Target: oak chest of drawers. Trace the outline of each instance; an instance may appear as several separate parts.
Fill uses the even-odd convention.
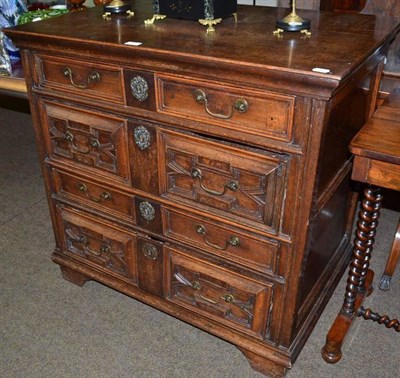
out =
[[[211,34],[195,22],[167,19],[148,26],[143,21],[151,16],[151,2],[134,1],[135,17],[120,15],[104,20],[99,7],[39,23],[23,25],[7,32],[21,48],[36,134],[56,240],[53,260],[59,264],[65,278],[79,285],[92,278],[237,345],[255,369],[271,376],[281,376],[293,364],[348,262],[355,198],[350,189],[350,158],[346,146],[374,109],[380,76],[387,47],[399,26],[392,20],[363,15],[307,14],[314,27],[311,38],[296,34],[272,35],[277,12],[274,8],[238,7],[239,21],[226,20]],[[328,73],[320,73],[315,67],[330,69]]]

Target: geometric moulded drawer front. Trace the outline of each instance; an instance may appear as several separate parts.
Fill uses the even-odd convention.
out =
[[[263,284],[232,272],[219,270],[215,265],[211,265],[199,260],[194,259],[174,249],[167,248],[170,264],[167,268],[167,298],[171,301],[211,319],[228,326],[254,335],[261,338],[265,335],[267,320],[272,299],[273,283]]]
[[[107,224],[99,223],[94,220],[68,210],[58,208],[58,221],[61,225],[60,230],[63,234],[62,241],[62,253],[65,253],[76,259],[80,260],[85,264],[112,274],[128,278],[130,283],[137,282],[136,251],[136,236],[133,234],[128,234]]]
[[[208,210],[243,223],[243,218],[264,224],[274,231],[278,229],[285,192],[288,157],[277,153],[257,152],[187,135],[178,134],[171,131],[161,131],[159,150],[159,164],[160,190],[162,195],[176,201],[184,201]]]
[[[48,155],[50,159],[60,161],[70,166],[87,170],[100,175],[106,175],[125,183],[129,183],[129,171],[127,162],[126,143],[126,119],[84,110],[76,110],[72,107],[42,100],[41,104],[44,109],[43,124],[44,136]]]

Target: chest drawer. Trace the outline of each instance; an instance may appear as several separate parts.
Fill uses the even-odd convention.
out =
[[[238,230],[221,225],[217,225],[202,218],[185,213],[163,208],[164,234],[171,239],[191,245],[221,257],[227,260],[247,266],[262,272],[274,273],[277,255],[278,243],[275,241],[260,237],[256,237]]]
[[[86,206],[100,211],[110,216],[129,223],[134,223],[135,219],[134,198],[124,193],[111,189],[104,184],[100,185],[84,179],[55,170],[53,170],[53,177],[54,193],[58,199],[63,199],[72,200]]]
[[[47,155],[50,159],[73,165],[86,171],[104,175],[124,183],[130,183],[130,178],[127,153],[126,119],[81,109],[78,110],[70,106],[48,101],[41,101],[43,120],[42,119],[43,136],[45,140]]]
[[[180,305],[226,325],[262,338],[265,332],[270,307],[272,300],[273,284],[262,284],[258,282],[199,260],[194,259],[175,249],[167,247],[166,250],[170,256],[167,269],[167,281],[166,293],[169,300]]]
[[[268,226],[272,230],[277,230],[285,196],[286,174],[289,156],[251,150],[169,131],[164,130],[160,133],[159,160],[160,192],[165,197],[175,200],[188,201],[194,205],[201,206],[204,210],[218,213],[236,220],[243,223],[243,218]]]
[[[137,282],[137,268],[136,259],[137,239],[135,234],[127,233],[119,229],[108,224],[98,222],[92,219],[68,210],[64,208],[58,208],[58,217],[59,227],[58,229],[61,234],[62,252],[93,267],[118,276],[126,278],[131,282]]]
[[[228,129],[243,131],[247,133],[289,142],[292,137],[294,106],[294,97],[281,95],[263,91],[251,90],[223,85],[166,76],[157,76],[158,102],[158,112],[212,124]]]
[[[116,66],[81,61],[74,59],[69,59],[57,58],[44,55],[36,56],[39,78],[39,85],[45,88],[57,90],[70,93],[75,95],[97,99],[101,99],[110,102],[121,103],[125,103],[124,88],[124,81],[122,69]]]

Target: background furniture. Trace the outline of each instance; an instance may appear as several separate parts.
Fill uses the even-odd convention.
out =
[[[21,65],[13,68],[13,72],[11,76],[0,76],[0,93],[6,95],[27,98],[27,89],[23,72]]]
[[[353,257],[351,262],[344,303],[327,336],[326,343],[322,351],[322,356],[327,362],[336,363],[342,356],[341,347],[345,337],[356,315],[382,323],[387,327],[400,331],[400,322],[396,319],[391,320],[388,316],[381,316],[369,309],[365,309],[362,305],[364,298],[372,292],[373,271],[369,268],[382,200],[381,187],[400,191],[400,102],[399,92],[395,91],[388,99],[376,112],[351,142],[349,150],[355,155],[352,176],[354,180],[368,184],[365,190],[354,243]],[[389,289],[390,280],[397,262],[400,250],[400,222],[381,284],[384,289]]]
[[[382,14],[393,17],[400,18],[400,2],[396,0],[321,0],[320,5],[320,10],[326,10],[340,12],[372,14]],[[381,91],[387,94],[400,87],[400,38],[398,35],[391,45],[384,71],[381,86]]]
[[[153,16],[149,1],[134,1],[135,17],[118,16],[103,20],[101,7],[6,31],[21,48],[32,112],[56,241],[53,260],[60,265],[64,277],[80,286],[92,278],[237,345],[257,371],[280,377],[294,362],[349,261],[351,232],[356,200],[350,189],[351,160],[347,145],[374,110],[380,77],[388,45],[400,28],[397,22],[380,16],[305,13],[312,21],[312,38],[301,38],[300,34],[273,35],[278,11],[272,8],[239,6],[239,21],[223,20],[214,34],[207,33],[197,22],[167,19],[146,27],[143,21]],[[315,72],[316,62],[329,73]],[[81,26],[71,30],[71,22]]]

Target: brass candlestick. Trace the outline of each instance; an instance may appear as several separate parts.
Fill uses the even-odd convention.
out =
[[[310,28],[311,21],[307,19],[302,18],[296,14],[296,0],[292,0],[291,12],[285,17],[283,19],[277,20],[276,25],[277,29],[274,32],[274,34],[279,34],[285,31],[290,31],[292,32],[299,31],[307,35],[311,35],[308,29]]]
[[[103,17],[106,18],[110,16],[112,14],[116,14],[125,13],[129,16],[133,16],[134,14],[135,13],[131,11],[131,5],[122,0],[113,0],[108,4],[104,5],[104,12]]]

